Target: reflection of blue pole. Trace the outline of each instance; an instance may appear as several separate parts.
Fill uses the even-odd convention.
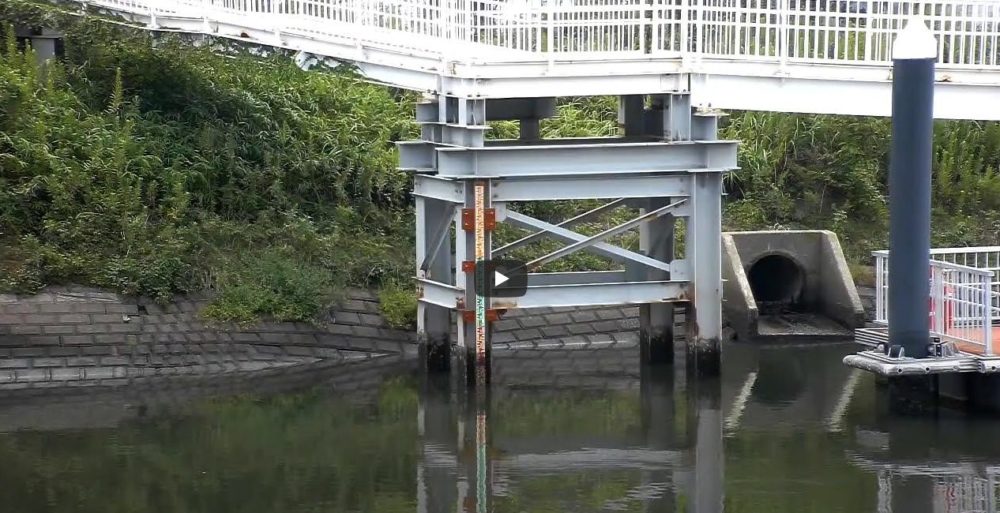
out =
[[[933,35],[920,20],[911,20],[895,40],[893,47],[892,130],[889,180],[890,212],[889,307],[889,339],[891,344],[903,346],[906,356],[926,358],[929,334],[931,171],[933,128],[933,103],[934,67],[937,54],[937,45]]]

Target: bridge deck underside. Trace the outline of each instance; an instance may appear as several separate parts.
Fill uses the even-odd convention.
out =
[[[1000,5],[980,0],[924,2],[778,2],[758,0],[651,0],[647,2],[565,0],[544,6],[540,0],[382,0],[378,1],[286,0],[94,0],[85,3],[153,28],[231,38],[355,63],[369,79],[409,89],[466,98],[515,98],[584,95],[658,94],[689,91],[694,107],[879,116],[890,115],[891,42],[907,20],[921,15],[939,40],[939,56],[935,112],[938,118],[1000,120]]]

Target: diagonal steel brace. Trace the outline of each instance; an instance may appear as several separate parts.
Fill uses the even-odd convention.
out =
[[[558,223],[556,226],[565,228],[569,228],[592,217],[614,209],[624,204],[626,199],[622,198],[609,202],[591,210],[587,211]],[[550,234],[544,230],[540,230],[494,250],[492,254],[496,257],[531,243],[537,239]]]
[[[429,269],[430,263],[434,261],[444,242],[450,233],[450,226],[454,219],[456,205],[452,204],[447,207],[446,212],[442,216],[430,240],[430,245],[427,249],[427,253],[424,258],[423,262],[420,263],[420,270],[425,272]]]
[[[665,271],[670,272],[671,268],[669,264],[620,247],[601,242],[596,242],[588,246],[580,248],[619,262],[630,261]],[[557,238],[572,242],[578,242],[586,239],[587,237],[572,231],[531,217],[508,209],[506,216],[506,221],[521,227],[543,230]]]
[[[530,269],[533,269],[562,257],[566,256],[608,238],[622,233],[641,224],[650,220],[658,218],[668,214],[678,206],[686,202],[685,198],[665,206],[651,211],[590,237],[585,238],[529,262],[525,265]]]

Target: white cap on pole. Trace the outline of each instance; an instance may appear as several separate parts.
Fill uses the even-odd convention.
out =
[[[937,42],[933,34],[927,27],[923,21],[916,17],[907,21],[905,28],[900,32],[893,43],[892,52],[892,60],[909,59],[932,59],[938,56]]]

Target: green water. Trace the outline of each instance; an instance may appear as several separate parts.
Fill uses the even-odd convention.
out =
[[[990,511],[996,492],[990,468],[1000,462],[1000,448],[989,436],[1000,422],[962,419],[904,420],[882,414],[873,380],[843,367],[839,359],[850,347],[829,346],[811,349],[729,348],[721,380],[693,382],[668,369],[640,369],[635,349],[497,355],[496,384],[487,398],[470,396],[461,389],[422,378],[414,362],[362,363],[322,369],[307,389],[204,398],[177,391],[156,390],[98,397],[83,393],[72,399],[5,399],[0,409],[0,511],[21,512],[487,512],[851,512]]]

